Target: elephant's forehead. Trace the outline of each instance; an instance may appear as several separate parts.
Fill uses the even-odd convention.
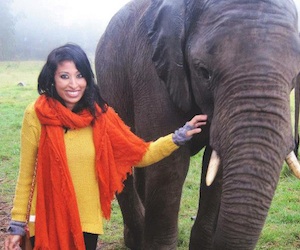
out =
[[[267,13],[271,14],[275,11],[279,13],[284,12],[291,15],[295,17],[297,14],[297,9],[293,0],[271,0],[261,1],[257,0],[249,1],[225,0],[209,0],[204,7],[204,11],[206,13],[211,11],[218,12],[219,14],[223,13],[227,14],[241,11],[253,14],[254,13]],[[294,0],[297,1],[299,0]]]
[[[292,1],[288,0],[266,1],[222,1],[212,0],[211,4],[207,4],[201,15],[199,17],[201,26],[209,28],[211,32],[214,27],[217,31],[218,27],[227,28],[225,27],[239,29],[241,26],[244,30],[248,24],[250,29],[253,26],[257,26],[261,28],[268,27],[272,25],[277,25],[285,28],[292,28],[296,27],[297,19],[297,10]],[[240,32],[240,30],[236,30],[236,32]]]
[[[255,51],[263,55],[276,50],[276,54],[280,56],[280,51],[296,51],[299,44],[299,37],[296,23],[297,17],[296,12],[279,9],[277,5],[276,11],[272,11],[266,8],[257,9],[257,10],[252,9],[248,12],[243,9],[225,9],[219,12],[214,9],[210,10],[215,14],[209,13],[204,13],[204,18],[195,25],[193,31],[188,39],[189,47],[188,46],[189,53],[197,58],[202,58],[204,52],[210,55],[220,54],[225,51],[229,51],[237,53],[247,54],[248,51],[250,55]]]

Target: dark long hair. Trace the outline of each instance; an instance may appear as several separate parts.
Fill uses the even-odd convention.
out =
[[[54,76],[58,66],[61,62],[66,61],[73,61],[77,69],[82,75],[86,79],[87,85],[85,91],[82,97],[78,103],[74,107],[72,111],[76,113],[80,112],[84,109],[88,109],[94,117],[96,117],[95,102],[100,106],[102,112],[105,112],[107,108],[106,102],[102,98],[100,94],[100,90],[97,84],[96,85],[94,74],[87,56],[80,46],[73,44],[67,44],[56,48],[48,54],[47,60],[40,73],[38,79],[38,92],[40,95],[45,94],[46,96],[54,98],[61,102],[64,106],[65,105],[64,101],[58,94],[55,87]]]

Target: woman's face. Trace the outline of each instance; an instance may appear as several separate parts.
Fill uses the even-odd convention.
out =
[[[73,61],[64,61],[59,64],[55,73],[54,79],[55,83],[55,87],[58,94],[64,101],[67,108],[72,110],[77,102],[81,99],[83,95],[87,85],[87,83],[85,79],[77,69]]]

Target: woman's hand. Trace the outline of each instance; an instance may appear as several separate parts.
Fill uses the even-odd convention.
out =
[[[208,115],[196,115],[188,122],[186,123],[190,126],[194,128],[192,129],[187,131],[186,134],[189,137],[193,135],[201,132],[202,131],[200,127],[206,124],[207,116]]]
[[[204,125],[206,124],[207,116],[208,115],[196,115],[188,122],[182,127],[175,131],[172,137],[174,143],[180,146],[181,145],[183,145],[192,138],[193,135],[201,132],[201,130],[200,126]]]
[[[5,241],[4,249],[7,250],[19,250],[21,249],[20,246],[22,238],[22,236],[20,235],[8,235]]]

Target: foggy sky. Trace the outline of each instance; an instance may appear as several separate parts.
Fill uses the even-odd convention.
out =
[[[130,0],[86,0],[82,1],[66,0],[20,0],[13,0],[13,11],[16,16],[21,20],[28,19],[34,19],[42,21],[45,14],[53,13],[53,19],[60,23],[60,25],[67,27],[74,23],[86,22],[90,22],[94,21],[95,25],[105,27],[114,13],[116,13],[120,8],[126,4]],[[300,13],[300,0],[294,0],[296,6],[298,10],[298,13]],[[300,28],[300,17],[298,23]]]
[[[298,11],[298,29],[300,32],[300,0],[294,0],[294,2]]]
[[[92,58],[97,44],[108,23],[111,18],[120,8],[126,4],[130,0],[87,0],[81,1],[75,0],[13,0],[11,8],[15,21],[15,37],[16,45],[15,54],[21,59],[42,59],[54,48],[70,42],[79,44]]]
[[[85,49],[88,54],[93,55],[97,44],[109,21],[116,12],[130,0],[86,0],[82,1],[74,0],[13,0],[12,12],[15,17],[16,23],[15,27],[17,36],[17,53],[20,57],[37,58],[44,58],[52,48],[68,42],[73,42],[77,43]],[[295,4],[298,9],[298,13],[300,13],[300,0],[294,0]],[[298,19],[298,26],[300,31],[300,19]]]
[[[95,21],[95,23],[102,23],[106,25],[114,13],[116,12],[130,0],[86,0],[82,1],[66,0],[22,0],[13,0],[13,8],[14,14],[18,16],[22,19],[41,19],[51,13],[54,19],[58,22],[63,26],[67,26],[74,23],[78,22]]]

